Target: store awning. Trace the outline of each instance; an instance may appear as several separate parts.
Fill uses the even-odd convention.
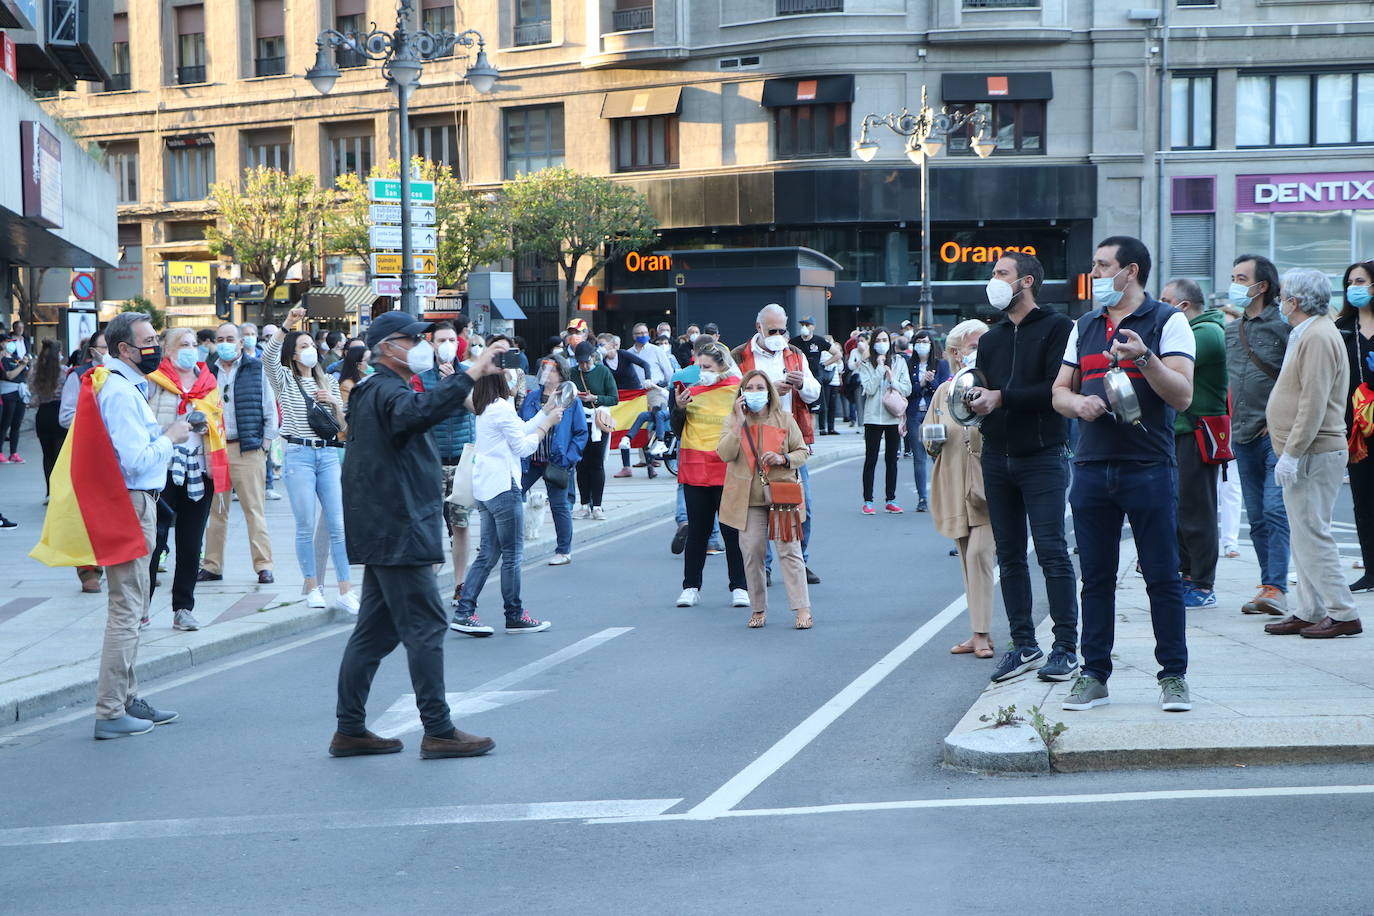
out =
[[[469,296],[469,311],[481,306],[488,306],[493,317],[510,320],[518,320],[527,319],[526,315],[516,301],[510,298],[498,297],[489,298]]]
[[[854,79],[852,75],[841,75],[805,78],[765,79],[761,104],[765,107],[779,107],[818,104],[851,103],[854,98]]]
[[[1029,73],[947,73],[942,76],[942,98],[946,103],[1033,100],[1049,100],[1053,98],[1052,77],[1051,72],[1033,72]]]
[[[362,306],[371,306],[378,297],[370,285],[368,286],[322,286],[312,287],[307,291],[306,296],[319,295],[337,295],[343,298],[346,311],[352,314],[356,314]]]
[[[605,93],[601,114],[602,119],[613,119],[667,115],[680,113],[681,86],[674,86],[611,92]]]

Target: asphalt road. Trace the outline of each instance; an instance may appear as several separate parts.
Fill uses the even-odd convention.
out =
[[[338,627],[145,686],[148,699],[181,712],[181,721],[134,739],[94,743],[88,710],[53,715],[0,740],[0,912],[392,913],[432,906],[459,913],[1054,913],[1102,910],[1120,913],[1374,912],[1374,878],[1365,866],[1374,804],[1367,767],[1262,767],[991,778],[942,769],[939,742],[982,687],[993,663],[947,653],[967,633],[966,617],[928,626],[962,598],[958,564],[924,515],[861,517],[857,461],[818,472],[812,566],[826,580],[812,591],[816,628],[794,632],[780,580],[767,629],[749,631],[747,609],[729,609],[722,557],[709,559],[701,606],[675,609],[682,567],[667,549],[671,521],[575,553],[572,566],[529,570],[523,588],[531,612],[555,622],[548,633],[477,640],[454,634],[447,646],[448,689],[470,709],[459,726],[497,739],[497,751],[479,760],[421,761],[416,730],[399,756],[334,760],[325,753],[333,726],[334,678],[345,635]],[[374,685],[371,716],[404,730],[410,689],[402,653],[385,661]],[[499,619],[499,591],[493,579],[480,608]]]

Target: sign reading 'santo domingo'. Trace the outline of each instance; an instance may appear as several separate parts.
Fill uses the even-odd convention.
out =
[[[1267,175],[1243,175],[1237,177],[1236,211],[1245,212],[1289,212],[1374,209],[1374,172],[1322,173]]]

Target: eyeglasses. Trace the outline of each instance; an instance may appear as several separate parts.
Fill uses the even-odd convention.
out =
[[[770,329],[765,331],[765,336],[787,335],[788,331],[785,327],[780,329]]]

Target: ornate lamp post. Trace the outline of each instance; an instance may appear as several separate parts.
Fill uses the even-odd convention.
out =
[[[367,33],[343,33],[333,29],[324,30],[318,36],[316,62],[304,75],[321,94],[329,93],[340,75],[332,51],[341,48],[380,62],[389,87],[394,88],[399,104],[400,203],[402,245],[401,308],[411,314],[419,315],[412,258],[410,206],[410,147],[408,101],[419,82],[424,60],[451,52],[455,45],[477,48],[477,57],[464,76],[475,91],[484,95],[492,90],[500,74],[487,60],[484,40],[479,32],[469,29],[457,34],[447,31],[437,33],[409,28],[413,18],[412,0],[398,0],[396,29],[390,33],[375,27]]]
[[[906,138],[906,156],[920,167],[920,200],[922,243],[922,271],[920,301],[920,315],[923,328],[933,324],[933,292],[931,279],[929,185],[929,160],[941,152],[951,131],[966,127],[974,131],[971,147],[980,160],[986,158],[995,150],[995,142],[988,138],[990,124],[985,115],[977,110],[966,112],[935,111],[928,104],[926,87],[922,86],[920,109],[915,114],[904,107],[899,113],[889,113],[883,116],[869,114],[863,120],[860,138],[854,145],[855,154],[865,162],[871,161],[879,149],[879,143],[869,138],[869,128],[882,126]]]

